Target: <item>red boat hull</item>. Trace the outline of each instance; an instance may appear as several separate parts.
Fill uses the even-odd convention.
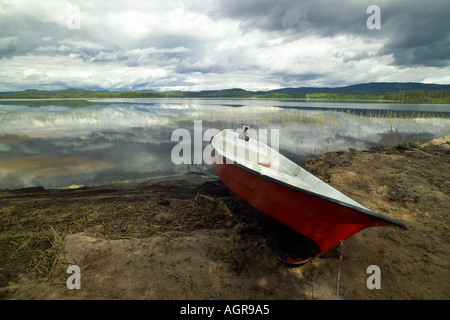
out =
[[[226,163],[222,156],[213,152],[213,169],[230,190],[264,214],[292,230],[306,243],[304,253],[284,254],[281,258],[289,263],[304,263],[328,251],[361,230],[374,226],[392,226],[392,223],[375,215],[370,215],[362,212],[356,208],[351,207],[301,189],[290,186],[266,176],[262,175],[236,163]]]

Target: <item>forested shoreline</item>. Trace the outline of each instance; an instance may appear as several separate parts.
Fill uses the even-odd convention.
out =
[[[4,93],[0,93],[0,99],[71,99],[94,98],[255,98],[278,99],[295,99],[329,101],[371,101],[388,102],[411,103],[450,103],[450,89],[434,90],[412,90],[382,93],[348,92],[321,92],[305,93],[299,92],[249,91],[240,89],[215,90],[192,92],[194,91],[169,91],[165,92],[145,91],[123,91],[119,92],[87,90],[83,89],[70,89],[51,91],[28,89],[20,92]]]

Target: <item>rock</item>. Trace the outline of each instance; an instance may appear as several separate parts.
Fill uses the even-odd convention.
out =
[[[105,229],[103,225],[97,225],[93,227],[93,231],[97,233],[103,234],[105,231]]]
[[[381,194],[382,194],[387,187],[386,185],[382,185],[384,186],[380,186],[376,189],[376,193]]]
[[[157,202],[159,205],[163,205],[166,206],[170,205],[170,201],[165,199],[162,199]]]

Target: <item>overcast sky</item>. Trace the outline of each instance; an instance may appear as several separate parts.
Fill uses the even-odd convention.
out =
[[[92,89],[129,90],[199,90],[237,88],[252,90],[269,90],[283,87],[324,86],[334,87],[367,82],[418,82],[450,84],[450,1],[446,0],[369,0],[309,0],[180,0],[134,1],[110,0],[104,1],[82,0],[0,0],[0,91],[11,91],[31,88],[43,90],[62,89],[72,87]],[[366,13],[370,4],[380,7],[380,29],[369,29],[366,22],[375,23],[373,11]]]

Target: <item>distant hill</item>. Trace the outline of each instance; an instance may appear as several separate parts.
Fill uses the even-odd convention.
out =
[[[168,96],[164,94],[151,91],[134,91],[130,92],[126,91],[122,92],[100,91],[70,88],[69,89],[50,91],[30,89],[18,92],[10,93],[0,93],[0,99],[59,99],[92,98],[143,98],[166,97]]]
[[[381,82],[377,83],[371,83],[359,84],[342,87],[311,87],[285,88],[267,91],[249,91],[237,88],[232,89],[199,91],[198,92],[188,91],[183,91],[163,92],[169,97],[223,98],[264,98],[287,99],[299,99],[329,101],[343,100],[346,101],[387,101],[417,103],[450,103],[450,85],[429,84],[417,83],[396,83]]]
[[[218,90],[190,91],[169,91],[165,92],[143,91],[123,91],[119,92],[111,91],[99,91],[73,88],[53,91],[43,91],[32,89],[16,92],[0,93],[0,99],[47,99],[51,98],[58,99],[85,98],[160,98],[169,97],[212,98],[269,98],[284,99],[330,100],[361,101],[390,101],[416,103],[450,103],[450,85],[415,83],[401,83],[377,82],[352,85],[343,87],[308,87],[288,88],[266,91],[249,91],[238,88]]]
[[[309,87],[287,88],[279,89],[270,91],[268,92],[281,93],[301,93],[305,94],[310,93],[340,93],[363,94],[384,94],[402,91],[431,90],[441,90],[450,89],[450,85],[415,83],[406,82],[406,83],[377,82],[373,83],[369,83],[359,84],[342,87]]]

